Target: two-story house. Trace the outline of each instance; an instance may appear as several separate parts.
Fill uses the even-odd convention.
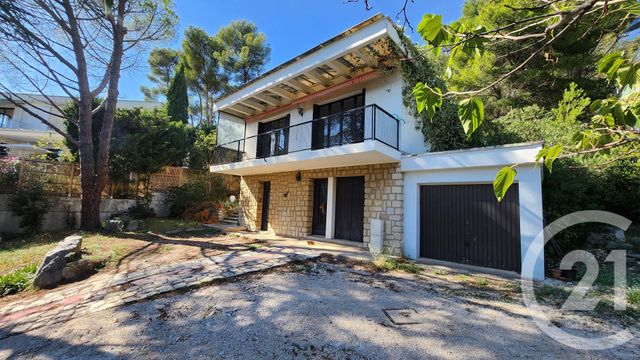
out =
[[[28,158],[32,155],[49,154],[55,159],[58,148],[54,146],[64,138],[29,112],[0,96],[0,156],[9,155],[21,158]],[[45,119],[60,129],[64,129],[64,120],[58,109],[63,109],[72,100],[68,97],[62,96],[47,96],[48,99],[40,95],[18,94],[20,103],[32,112]],[[148,101],[118,100],[118,108],[140,108],[150,109],[161,105],[160,103]],[[40,143],[46,143],[47,147],[39,147]],[[52,101],[56,106],[51,105]]]
[[[396,62],[388,60],[406,57],[397,30],[387,17],[376,15],[273,69],[216,101],[218,116],[218,136],[217,158],[210,171],[241,176],[240,200],[243,224],[251,231],[267,231],[298,238],[318,238],[356,244],[376,251],[436,262],[454,262],[520,272],[525,253],[543,242],[535,236],[542,230],[541,171],[536,166],[535,155],[541,144],[529,144],[451,152],[431,153],[417,122],[403,103],[404,80]],[[504,164],[519,164],[516,183],[502,202],[496,202],[491,183],[496,173]],[[536,279],[543,276],[543,254],[537,254],[533,266]]]

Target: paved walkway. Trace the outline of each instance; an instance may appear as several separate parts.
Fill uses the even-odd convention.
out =
[[[66,321],[72,318],[155,296],[164,293],[206,284],[219,280],[253,272],[261,271],[285,264],[295,259],[307,259],[317,257],[324,251],[307,247],[267,246],[251,251],[234,251],[219,255],[168,265],[152,267],[115,274],[99,274],[75,286],[47,292],[44,296],[27,298],[12,303],[0,308],[0,339],[44,326]]]

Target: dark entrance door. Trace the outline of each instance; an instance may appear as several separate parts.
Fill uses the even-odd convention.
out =
[[[349,240],[363,242],[364,202],[364,177],[343,177],[337,179],[336,196],[335,231],[335,237],[339,239]]]
[[[269,212],[270,192],[270,188],[271,182],[263,182],[262,206],[261,223],[261,231],[268,231]]]
[[[320,235],[324,236],[326,233],[327,190],[328,186],[328,179],[314,179],[313,208],[312,234],[316,235]]]
[[[520,272],[521,263],[519,211],[519,196],[517,184],[513,184],[502,201],[497,202],[491,184],[471,184],[467,185],[436,185],[420,186],[420,256],[422,257]]]
[[[364,108],[364,91],[363,93],[326,104],[314,106],[313,119],[321,119],[313,122],[312,129],[312,149],[319,149],[360,142],[364,141]]]

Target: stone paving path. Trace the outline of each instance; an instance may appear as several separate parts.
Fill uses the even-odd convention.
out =
[[[219,255],[168,265],[153,267],[115,274],[99,274],[76,286],[57,290],[52,290],[40,297],[23,299],[4,306],[0,310],[0,339],[48,325],[66,321],[72,318],[109,308],[145,299],[159,294],[206,284],[219,280],[253,272],[261,271],[285,264],[295,259],[307,259],[319,256],[320,252],[316,250],[266,246],[252,251],[235,251]]]

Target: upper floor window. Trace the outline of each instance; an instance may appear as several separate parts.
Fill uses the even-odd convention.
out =
[[[362,93],[323,105],[315,105],[313,115],[314,121],[312,129],[312,149],[319,149],[360,142],[364,141],[364,90]]]
[[[13,116],[14,110],[13,108],[6,108],[0,107],[0,128],[7,128],[9,127],[9,123]]]
[[[289,129],[290,119],[289,115],[282,118],[265,123],[258,123],[258,133],[256,154],[256,158],[264,158],[272,156],[284,155],[288,153]]]

